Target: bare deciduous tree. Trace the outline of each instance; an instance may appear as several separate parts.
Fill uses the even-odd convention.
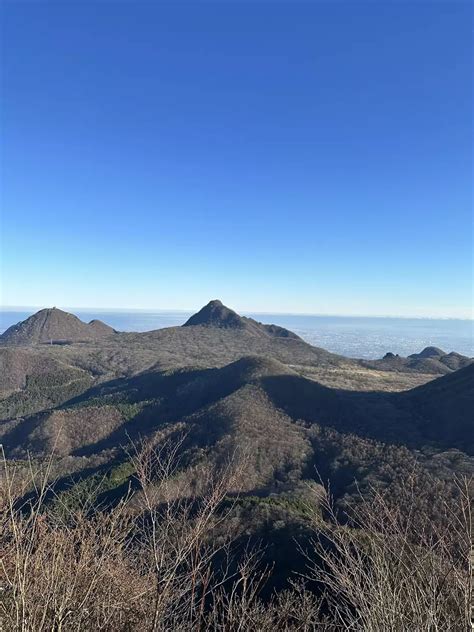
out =
[[[360,502],[353,509],[348,523],[342,524],[339,520],[330,497],[325,500],[326,521],[317,520],[313,551],[310,557],[310,578],[321,583],[325,590],[325,602],[332,619],[344,630],[360,630],[366,632],[418,630],[427,632],[456,631],[463,632],[470,629],[470,605],[472,601],[472,569],[470,559],[473,532],[472,513],[472,480],[456,480],[456,496],[443,504],[443,512],[436,521],[430,520],[418,511],[415,492],[408,479],[406,484],[404,502],[395,505],[381,492],[374,489],[369,497],[360,497]]]

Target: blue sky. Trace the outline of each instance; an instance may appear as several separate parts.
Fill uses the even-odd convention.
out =
[[[239,310],[348,314],[472,316],[472,4],[455,2],[179,2],[7,2],[2,4],[2,77],[1,150],[2,154],[1,303],[7,305],[193,309],[216,297]]]

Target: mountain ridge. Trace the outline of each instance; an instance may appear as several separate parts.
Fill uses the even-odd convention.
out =
[[[190,369],[172,373],[149,372],[99,385],[52,411],[35,414],[17,422],[0,424],[0,434],[7,450],[22,455],[26,447],[40,455],[46,455],[54,439],[56,423],[51,426],[50,420],[70,417],[72,425],[62,431],[71,436],[68,444],[74,452],[89,444],[93,452],[93,444],[81,428],[75,426],[80,418],[80,411],[97,408],[96,422],[93,414],[88,414],[90,434],[100,433],[96,450],[109,449],[126,441],[128,436],[148,435],[163,425],[181,422],[205,437],[229,433],[229,420],[248,417],[249,430],[258,422],[271,428],[274,415],[302,428],[316,425],[369,439],[421,449],[424,441],[443,449],[454,447],[474,456],[474,441],[468,439],[472,421],[468,412],[474,408],[474,364],[410,390],[397,393],[355,392],[324,386],[300,375],[285,364],[262,356],[248,355],[220,368],[210,369]],[[134,419],[123,418],[123,411],[140,404]],[[260,412],[251,412],[254,402]],[[100,419],[100,428],[94,429],[94,424]],[[70,454],[67,449],[62,456]]]
[[[360,360],[362,365],[368,367],[386,371],[421,371],[430,374],[447,374],[465,367],[472,363],[473,359],[453,351],[448,353],[437,347],[429,346],[424,348],[421,352],[411,354],[406,357],[401,356],[388,352],[383,358],[374,360]]]

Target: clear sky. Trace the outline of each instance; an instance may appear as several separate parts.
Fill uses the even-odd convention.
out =
[[[97,0],[85,2],[2,2],[2,70],[1,153],[2,160],[1,303],[5,305],[147,308],[196,308],[214,297],[239,310],[348,314],[378,314],[471,317],[473,280],[472,171],[472,4],[453,1],[241,2],[154,2]]]

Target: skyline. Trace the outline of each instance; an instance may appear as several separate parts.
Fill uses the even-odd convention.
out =
[[[161,314],[186,314],[191,315],[201,309],[206,303],[197,306],[184,308],[172,308],[156,307],[140,308],[108,307],[57,305],[0,305],[0,312],[34,312],[44,309],[49,309],[53,307],[72,313],[82,314],[93,313],[108,313],[127,314],[134,313]],[[277,311],[261,311],[242,309],[227,305],[226,306],[243,315],[298,316],[342,318],[381,319],[446,320],[474,321],[474,317],[422,315],[375,314],[330,313]]]
[[[41,3],[6,3],[2,4],[2,142],[0,302],[4,307],[61,305],[75,309],[194,310],[216,297],[239,312],[263,313],[473,319],[472,130],[472,7],[470,3],[201,3]]]

